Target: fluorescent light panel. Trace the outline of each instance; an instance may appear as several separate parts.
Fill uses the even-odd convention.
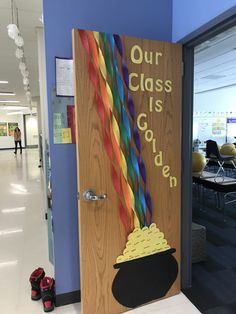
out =
[[[0,80],[0,84],[8,84],[8,81]]]
[[[15,100],[0,100],[0,103],[18,103],[21,101]]]
[[[8,96],[7,95],[13,96],[17,95],[15,93],[11,92],[0,92],[0,96],[4,95]]]
[[[16,106],[12,105],[14,106],[0,106],[0,110],[17,110],[22,109],[26,109],[29,107],[23,106]]]
[[[21,111],[17,111],[15,112],[8,112],[7,115],[16,115],[23,114],[23,112]]]

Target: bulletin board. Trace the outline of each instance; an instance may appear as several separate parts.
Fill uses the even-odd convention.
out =
[[[214,140],[220,145],[224,144],[226,140],[227,127],[226,124],[226,117],[218,116],[206,116],[208,117],[201,116],[197,117],[195,116],[193,120],[193,140],[198,139],[203,142],[204,142],[210,139]]]
[[[61,97],[56,95],[55,88],[52,92],[52,100],[53,122],[53,134],[54,144],[75,144],[76,141],[75,136],[75,110],[73,102],[73,98],[69,97]]]

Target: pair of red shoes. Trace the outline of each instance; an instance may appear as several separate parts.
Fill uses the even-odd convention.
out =
[[[44,310],[44,312],[50,312],[54,309],[55,293],[55,281],[53,278],[45,276],[45,273],[43,268],[37,268],[39,269],[35,269],[31,275],[29,280],[31,284],[31,299],[34,300],[39,300],[41,297],[42,299]]]

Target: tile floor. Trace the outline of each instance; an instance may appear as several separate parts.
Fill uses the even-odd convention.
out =
[[[38,166],[38,150],[24,150],[22,156],[18,155],[15,157],[12,151],[0,151],[0,241],[0,314],[38,314],[43,313],[41,301],[33,302],[30,298],[30,286],[28,280],[30,274],[37,266],[43,266],[49,276],[53,276],[53,266],[48,262],[47,239],[47,226],[44,217],[43,189],[41,169]],[[200,313],[182,293],[177,296],[130,311],[129,314],[142,314],[146,313],[151,314],[189,314]],[[59,314],[80,314],[80,303],[54,309],[54,313]]]

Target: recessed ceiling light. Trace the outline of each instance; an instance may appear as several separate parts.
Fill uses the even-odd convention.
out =
[[[23,112],[21,111],[16,111],[12,112],[7,112],[7,114],[8,116],[13,115],[14,116],[16,114],[23,114]]]
[[[18,103],[21,101],[15,100],[0,100],[0,103]]]
[[[23,106],[13,106],[15,105],[10,106],[4,105],[6,106],[2,105],[4,106],[0,106],[0,110],[17,110],[22,109],[26,109],[29,107]]]
[[[209,79],[214,80],[219,79],[225,77],[225,75],[211,74],[213,75],[209,75],[207,76],[201,78],[203,79]]]
[[[0,95],[8,95],[15,96],[16,94],[12,92],[0,92]]]
[[[7,115],[16,115],[23,114],[23,112],[21,111],[17,111],[15,112],[8,112]]]
[[[8,81],[1,81],[0,79],[0,84],[8,84]]]

